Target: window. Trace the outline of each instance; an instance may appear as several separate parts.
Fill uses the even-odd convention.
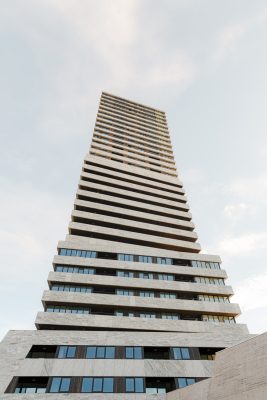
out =
[[[150,256],[139,256],[139,257],[138,261],[144,263],[152,263],[152,257]]]
[[[29,394],[36,393],[45,393],[47,388],[48,378],[46,377],[22,377],[18,379],[18,382],[16,387],[14,391],[16,393],[25,393]]]
[[[172,259],[168,258],[165,258],[157,257],[157,263],[160,264],[172,265]]]
[[[59,255],[64,256],[72,256],[79,257],[92,258],[96,258],[97,254],[95,251],[78,250],[74,249],[59,249],[58,252]]]
[[[81,267],[56,265],[55,267],[55,271],[58,272],[74,273],[85,274],[95,274],[95,269],[91,268]]]
[[[190,356],[189,349],[185,347],[175,347],[177,348],[173,348],[173,351],[174,359],[179,360],[185,360],[190,359]]]
[[[118,316],[123,316],[132,317],[136,316],[134,314],[134,312],[132,312],[125,310],[125,311],[117,310],[116,312],[115,310],[115,315]]]
[[[220,269],[220,263],[216,262],[197,261],[192,261],[191,264],[192,267],[199,268],[203,268],[216,269]]]
[[[174,276],[169,274],[158,274],[158,279],[161,280],[167,280],[174,281]]]
[[[91,359],[99,358],[102,359],[114,359],[115,357],[115,347],[113,346],[88,346],[86,350],[86,358]]]
[[[154,297],[154,292],[150,291],[140,291],[140,297]]]
[[[176,320],[180,319],[180,316],[178,314],[174,313],[162,313],[162,319],[167,319]]]
[[[235,318],[233,317],[218,315],[203,315],[202,317],[202,321],[212,322],[229,323],[235,323]]]
[[[82,307],[63,306],[55,305],[48,305],[46,311],[49,312],[55,312],[64,313],[83,314],[88,314],[90,313],[90,309]]]
[[[140,317],[143,318],[156,318],[156,314],[152,312],[147,312],[145,313],[140,313]]]
[[[118,260],[123,261],[134,261],[134,257],[133,255],[125,254],[118,254]]]
[[[195,282],[199,283],[212,284],[225,285],[224,279],[220,278],[204,277],[195,277]]]
[[[189,385],[196,383],[196,378],[178,378],[177,381],[177,387],[179,388],[183,388]]]
[[[139,273],[139,278],[144,279],[153,279],[153,274],[151,273]]]
[[[57,284],[53,284],[51,288],[52,291],[60,291],[75,292],[86,293],[90,293],[92,292],[92,288],[91,287],[83,286],[64,285]]]
[[[86,377],[82,379],[82,385],[81,392],[84,393],[113,393],[114,391],[114,378],[107,377],[103,378],[98,378]]]
[[[117,295],[128,296],[133,296],[134,294],[135,293],[131,290],[125,289],[117,289],[116,292]]]
[[[144,379],[142,378],[125,378],[125,392],[128,393],[143,393],[144,391]]]
[[[75,358],[76,352],[76,346],[59,346],[59,350],[58,353],[57,358]]]
[[[50,392],[53,393],[68,393],[70,388],[70,384],[71,378],[67,377],[69,378],[63,377],[65,378],[59,377],[55,377],[53,378],[52,379],[52,384],[51,382]]]
[[[198,295],[198,300],[201,301],[219,302],[224,302],[224,303],[228,302],[229,303],[230,301],[228,297],[227,296],[205,295]]]
[[[161,292],[160,294],[160,298],[176,299],[176,295],[175,293]]]
[[[117,276],[122,277],[132,278],[134,277],[134,273],[129,271],[117,271]]]
[[[140,347],[125,347],[125,358],[128,359],[142,359],[142,348]]]

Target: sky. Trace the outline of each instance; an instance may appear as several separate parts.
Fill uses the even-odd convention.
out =
[[[1,195],[0,202],[1,268],[0,291],[0,338],[10,329],[33,329],[36,312],[42,310],[41,299],[58,241],[65,238],[84,156],[89,149],[101,90],[164,110],[167,115],[179,176],[183,182],[203,252],[220,255],[229,277],[227,284],[232,285],[236,293],[231,302],[239,302],[243,314],[236,321],[247,324],[251,333],[259,333],[267,330],[267,130],[266,95],[267,87],[267,5],[265,0],[72,0],[1,0],[0,25],[0,71]]]

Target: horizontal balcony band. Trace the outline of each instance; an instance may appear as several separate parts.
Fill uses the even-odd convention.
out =
[[[123,288],[154,290],[160,291],[205,294],[212,295],[229,296],[233,295],[233,289],[229,286],[221,286],[213,284],[203,284],[192,282],[172,281],[168,281],[152,279],[130,278],[126,278],[114,276],[100,275],[87,275],[74,273],[52,272],[49,272],[48,281],[50,283],[54,282],[67,284],[92,285],[98,285],[116,288]]]
[[[134,137],[140,138],[142,140],[147,143],[149,142],[158,147],[164,148],[167,150],[171,150],[171,146],[170,137],[169,140],[165,140],[167,139],[161,140],[161,138],[159,137],[147,137],[146,132],[141,129],[139,129],[131,124],[126,124],[119,120],[115,118],[105,117],[98,114],[96,120],[96,126],[103,126],[107,129],[108,129],[112,130],[113,128],[118,129],[119,129],[123,132],[129,136]]]
[[[134,376],[151,377],[174,377],[178,376],[189,377],[194,376],[203,377],[207,377],[211,376],[213,362],[206,360],[177,360],[134,360],[120,359],[116,360],[112,359],[86,359],[82,360],[72,359],[29,359],[25,358],[16,373],[19,377],[26,376],[88,376],[92,377],[105,376],[110,376],[110,371],[112,371],[112,377]]]
[[[90,267],[98,267],[108,269],[110,268],[131,271],[147,272],[160,273],[205,277],[209,277],[227,279],[227,275],[225,270],[219,269],[196,268],[188,266],[171,265],[151,263],[134,262],[120,261],[122,260],[98,259],[99,258],[94,259],[79,257],[64,256],[56,255],[53,260],[53,264],[68,265]],[[60,242],[63,248],[71,248],[69,244],[65,242]],[[224,286],[225,289],[228,286]],[[95,248],[91,250],[96,250]]]
[[[149,247],[160,248],[179,251],[200,252],[200,244],[183,240],[177,240],[139,233],[114,228],[97,226],[74,222],[70,222],[69,227],[69,231],[71,235],[96,238],[106,240],[113,242],[118,242],[127,243]]]
[[[238,305],[233,303],[217,303],[189,300],[153,298],[144,298],[136,296],[125,296],[101,294],[69,292],[43,291],[42,302],[46,305],[50,303],[63,305],[66,304],[77,305],[82,306],[83,305],[120,308],[160,311],[160,310],[182,312],[197,312],[203,314],[213,314],[227,316],[238,316],[240,313],[240,309]]]
[[[228,335],[247,334],[248,332],[246,325],[242,324],[228,324],[197,321],[173,320],[147,319],[101,315],[92,315],[66,314],[56,313],[38,312],[37,317],[35,322],[37,329],[66,329],[71,330],[75,329],[82,330],[117,330],[159,332],[167,332],[199,333],[201,332],[206,333],[223,334]]]
[[[79,185],[80,189],[98,192],[112,196],[129,200],[143,202],[141,203],[151,204],[160,207],[171,209],[171,210],[187,212],[189,210],[189,206],[186,204],[186,200],[184,196],[177,195],[177,199],[174,201],[164,199],[151,195],[147,195],[139,193],[124,189],[120,189],[115,187],[108,187],[104,184],[99,184],[91,182],[88,182],[84,180],[79,180]]]
[[[115,143],[106,142],[98,138],[94,135],[91,144],[91,148],[94,148],[108,152],[120,155],[120,156],[129,158],[149,164],[159,168],[164,168],[172,170],[175,172],[176,170],[174,159],[169,161],[164,160],[160,160],[153,158],[127,147],[127,148]]]
[[[140,222],[129,219],[128,220],[126,215],[122,218],[94,213],[86,212],[85,211],[73,210],[71,215],[72,217],[72,221],[88,225],[93,225],[106,227],[123,230],[130,232],[130,231],[154,236],[163,237],[169,238],[175,240],[184,240],[194,242],[197,240],[197,234],[188,230],[178,229],[155,225],[145,222]]]
[[[121,173],[116,170],[111,170],[106,166],[98,166],[93,164],[87,165],[89,164],[85,163],[83,165],[85,172],[99,176],[105,176],[110,178],[115,179],[121,182],[124,181],[128,183],[142,186],[148,188],[148,190],[153,189],[157,189],[163,190],[166,194],[175,195],[173,196],[180,195],[184,195],[185,193],[184,189],[179,186],[170,186],[161,182],[155,182],[151,180],[143,178],[140,176],[136,176],[128,174],[127,171],[121,172]]]
[[[122,218],[135,221],[137,222],[141,222],[159,226],[162,227],[168,227],[174,229],[180,229],[184,230],[193,231],[195,227],[194,223],[190,221],[178,220],[162,216],[139,211],[135,210],[130,210],[125,208],[110,206],[106,204],[103,207],[103,204],[97,202],[80,200],[81,199],[75,199],[74,206],[76,210],[94,213],[104,215],[109,215],[118,218]]]
[[[111,242],[103,239],[99,240],[97,238],[91,239],[86,238],[88,237],[79,237],[72,235],[66,235],[66,240],[58,242],[58,248],[67,248],[87,250],[103,251],[107,252],[116,253],[143,255],[159,257],[166,257],[184,260],[194,260],[212,262],[221,262],[221,258],[217,255],[194,253],[196,252],[187,252],[153,248],[144,246],[121,243]]]
[[[223,326],[221,330],[217,330],[216,335],[212,332],[156,332],[152,336],[150,332],[126,331],[114,331],[111,336],[108,331],[99,330],[97,333],[94,331],[85,331],[69,330],[67,336],[65,331],[57,330],[51,331],[35,330],[10,330],[4,340],[6,343],[18,343],[16,354],[23,359],[29,352],[33,344],[41,344],[45,346],[53,345],[94,346],[130,346],[153,347],[193,347],[222,348],[231,346],[238,344],[242,341],[255,337],[255,335],[248,334],[247,330],[245,334],[240,327],[244,328],[246,325],[235,324],[235,335],[226,335]],[[187,321],[180,321],[181,322],[189,322]]]
[[[131,135],[130,142],[134,146],[139,148],[150,154],[158,153],[162,157],[170,158],[174,161],[174,155],[172,149],[168,149],[160,147],[150,142],[145,141],[140,135]],[[94,129],[93,136],[118,140],[124,143],[129,143],[129,138],[127,132],[120,128],[116,127],[116,128],[112,127],[112,129],[103,124],[97,124]]]
[[[153,209],[149,203],[145,203],[138,199],[134,200],[110,194],[104,193],[100,193],[95,189],[89,187],[84,186],[87,190],[82,189],[78,189],[76,193],[78,199],[89,202],[96,202],[96,201],[100,204],[108,205],[116,207],[123,208],[136,211],[145,212],[148,216],[153,215],[159,215],[165,217],[165,216],[174,220],[175,222],[181,220],[190,222],[192,218],[191,212],[187,211],[176,210],[161,206],[153,205]]]
[[[90,150],[90,154],[97,156],[102,157],[116,161],[121,163],[135,166],[139,168],[148,170],[152,170],[159,173],[164,174],[175,177],[177,177],[177,173],[176,170],[169,169],[153,165],[147,162],[140,161],[135,158],[128,157],[126,156],[122,156],[112,151],[113,152],[98,149],[91,146]]]
[[[158,185],[158,188],[149,188],[145,185],[132,183],[127,181],[127,191],[130,191],[134,193],[139,193],[142,195],[146,195],[155,197],[159,197],[161,199],[165,199],[168,201],[181,201],[185,203],[187,202],[187,198],[183,193],[178,194],[168,193]],[[119,189],[125,190],[125,182],[115,177],[105,177],[93,174],[88,169],[88,172],[82,171],[80,179],[86,181],[104,185]]]
[[[146,105],[141,103],[126,99],[126,98],[112,94],[106,91],[103,91],[101,95],[101,103],[107,100],[111,102],[115,102],[115,104],[120,103],[126,106],[130,107],[135,108],[143,112],[152,113],[158,113],[164,117],[166,118],[165,116],[165,112],[157,108]]]
[[[118,119],[123,118],[127,121],[135,123],[146,129],[145,133],[146,133],[150,136],[157,138],[159,137],[163,139],[169,139],[168,128],[166,119],[162,120],[151,119],[134,114],[128,111],[124,111],[110,105],[104,104],[100,104],[98,114],[103,116],[107,113],[112,116]]]
[[[179,178],[176,176],[165,176],[163,177],[161,173],[149,170],[146,170],[144,178],[144,173],[143,169],[135,166],[130,166],[126,164],[122,166],[125,173],[134,174],[143,178],[144,179],[155,181],[160,183],[164,183],[172,188],[178,187],[182,187],[183,185]],[[122,168],[121,163],[117,161],[102,158],[102,157],[95,156],[88,153],[85,157],[85,162],[91,162],[102,166],[103,167],[107,167],[111,170],[116,169],[121,172]]]
[[[93,134],[93,138],[94,142],[111,146],[115,146],[115,147],[125,151],[129,151],[133,153],[138,154],[142,156],[152,160],[155,162],[170,164],[175,165],[175,161],[174,156],[169,154],[167,156],[166,152],[162,153],[157,153],[156,149],[148,148],[137,142],[130,142],[124,137],[120,135],[113,132],[110,134],[105,133],[102,129],[95,129]]]

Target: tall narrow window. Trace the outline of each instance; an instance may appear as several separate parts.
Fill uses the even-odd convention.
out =
[[[52,379],[52,384],[51,382],[50,392],[53,393],[68,393],[70,388],[70,384],[71,378],[67,377],[55,377],[53,378]]]
[[[56,357],[61,358],[75,358],[76,352],[76,346],[59,346],[58,356]]]

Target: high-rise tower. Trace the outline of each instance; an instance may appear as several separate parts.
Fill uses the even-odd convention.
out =
[[[186,386],[212,376],[215,352],[245,340],[248,336],[247,326],[236,323],[235,318],[240,312],[238,305],[231,303],[232,288],[225,285],[226,273],[220,266],[220,257],[201,253],[182,183],[177,175],[169,133],[164,112],[106,93],[102,93],[90,150],[84,160],[68,234],[58,245],[58,252],[53,261],[53,270],[48,277],[49,290],[45,291],[42,298],[44,311],[38,313],[36,320],[37,331],[10,331],[1,345],[1,358],[0,393],[15,393],[1,397],[16,398],[21,393],[37,393],[39,398],[59,399],[64,392],[68,398],[88,398],[88,393],[101,393],[108,398],[126,399],[136,399],[136,393],[158,394]],[[78,397],[72,393],[84,393]]]

